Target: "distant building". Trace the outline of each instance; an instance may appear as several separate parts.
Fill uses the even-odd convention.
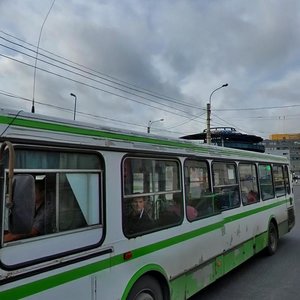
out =
[[[300,175],[300,133],[294,134],[274,134],[270,135],[270,139],[263,141],[267,153],[282,155],[287,156],[290,160],[291,170],[298,175]]]
[[[235,128],[229,127],[215,127],[211,129],[211,143],[215,145],[233,148],[267,153],[276,155],[285,156],[289,159],[292,172],[300,176],[300,133],[290,134],[272,134],[269,139],[264,140],[260,137],[253,135],[243,134],[236,131]],[[183,136],[180,138],[190,140],[199,140],[206,144],[206,129],[203,132],[195,134]]]
[[[274,134],[270,135],[270,139],[274,141],[275,140],[279,140],[277,141],[284,140],[293,140],[300,141],[300,133],[296,133],[298,134]]]
[[[288,149],[281,150],[268,148],[265,148],[265,153],[275,155],[288,157],[287,158],[290,162],[290,150]]]
[[[265,150],[263,143],[262,145],[263,138],[253,135],[244,134],[237,132],[235,128],[229,127],[212,127],[211,130],[211,143],[215,145],[226,147],[239,149],[252,151],[259,152],[264,152]],[[201,140],[206,144],[206,129],[202,133],[192,134],[193,135],[188,135],[181,137],[182,139],[193,140]]]

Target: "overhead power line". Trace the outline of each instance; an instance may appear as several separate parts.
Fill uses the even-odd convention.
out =
[[[118,119],[111,118],[103,116],[95,115],[96,114],[86,113],[81,111],[77,111],[78,114],[87,117],[91,117],[97,119],[101,119],[117,123],[135,126],[141,128],[146,129],[147,126],[131,122],[122,121]],[[0,94],[8,97],[18,99],[32,103],[32,99],[16,95],[12,93],[2,90],[0,90]],[[39,101],[35,101],[40,105],[45,106],[68,112],[73,113],[73,109],[70,109],[55,105],[51,104],[49,104]],[[185,135],[187,133],[181,132],[171,131],[167,129],[152,127],[159,131],[177,134]]]
[[[142,125],[134,123],[122,121],[115,119],[97,115],[92,114],[88,113],[80,112],[82,111],[77,111],[77,113],[86,116],[91,116],[99,119],[105,119],[111,121],[117,122],[119,123],[133,125],[142,127],[146,128],[146,125]],[[1,94],[8,97],[15,98],[29,102],[32,102],[32,99],[16,95],[6,91],[0,90],[0,94]],[[59,110],[66,111],[73,113],[73,109],[70,109],[55,105],[51,104],[49,104],[39,101],[37,101],[35,102],[41,105],[54,108]]]
[[[63,59],[66,61],[71,62],[73,65],[68,64],[43,54],[39,52],[39,55],[59,63],[75,69],[90,75],[97,77],[101,79],[117,85],[125,88],[131,90],[157,98],[166,101],[174,103],[186,107],[197,108],[195,109],[205,110],[205,108],[189,103],[185,101],[174,98],[160,94],[159,93],[144,89],[145,88],[140,88],[130,83],[125,82],[100,72],[94,70],[82,65],[76,63],[61,56],[59,56],[49,51],[39,48],[39,49],[44,51],[50,54]],[[14,42],[4,37],[0,36],[0,38],[10,43],[23,48],[29,51],[36,53],[36,51],[22,45]],[[6,33],[0,29],[0,33],[1,32],[33,47],[34,45],[28,43],[24,41]],[[75,67],[74,64],[81,67],[82,68]],[[86,69],[87,71],[83,70],[82,67]],[[16,48],[12,50],[17,51]],[[106,83],[101,83],[104,84]]]
[[[141,101],[117,94],[113,92],[103,89],[100,88],[87,83],[82,82],[72,78],[56,73],[40,67],[37,67],[37,69],[61,78],[80,84],[87,87],[107,93],[111,95],[125,99],[134,102],[150,107],[176,115],[186,118],[190,118],[191,114],[189,112],[181,110],[180,111],[184,112],[184,113],[189,115],[190,116],[185,116],[160,107],[155,106]],[[34,67],[33,65],[9,56],[0,53],[0,57],[1,56],[11,60],[30,67]],[[159,105],[166,106],[165,104],[158,103]],[[180,110],[175,108],[171,107],[173,109],[178,110]],[[191,115],[195,117],[197,116],[193,115]]]
[[[275,106],[263,107],[245,108],[236,108],[218,109],[214,109],[214,111],[233,111],[256,110],[263,110],[278,109],[287,108],[296,107],[300,107],[300,104],[296,104],[294,105],[289,105]]]
[[[79,73],[60,66],[39,58],[36,59],[39,61],[45,63],[49,65],[57,68],[70,73],[74,75],[78,76],[106,86],[110,88],[118,90],[124,93],[138,97],[157,104],[176,110],[185,113],[186,113],[190,114],[184,110],[156,101],[135,93],[131,92],[125,90],[106,83],[104,83],[91,77],[84,75]],[[0,46],[4,47],[11,50],[24,55],[33,59],[35,59],[35,57],[24,52],[10,47],[2,44],[0,42]],[[34,67],[36,70],[36,65]]]
[[[230,126],[235,128],[241,131],[246,132],[248,131],[244,130],[233,124],[232,124],[218,116],[214,114],[213,114],[215,117],[224,122]]]
[[[170,127],[168,127],[168,129],[172,129],[186,124],[190,122],[195,121],[195,119],[199,118],[205,114],[207,113],[202,113],[202,114],[196,117],[190,119],[184,122],[174,125]]]
[[[174,104],[197,109],[204,111],[207,109],[197,106],[182,100],[174,98],[139,87],[138,86],[116,78],[107,74],[100,72],[61,56],[42,48],[39,48],[39,52],[30,48],[15,42],[0,35],[1,39],[16,46],[27,50],[39,56],[49,60],[49,61],[38,58],[38,60],[48,65],[92,81],[134,96],[150,101],[159,105],[160,106],[164,106],[184,113],[185,114],[189,114],[189,117],[164,109],[133,99],[120,95],[68,77],[45,69],[39,68],[38,69],[48,73],[86,86],[127,100],[136,102],[140,104],[164,111],[182,117],[187,118],[188,120],[169,128],[173,128],[181,126],[189,122],[194,121],[202,115],[192,115],[186,111],[154,100],[138,94],[129,92],[132,91],[153,97],[164,101],[171,102]],[[299,107],[300,105],[286,105],[282,106],[261,107],[243,108],[238,108],[214,109],[215,112],[224,111],[263,110]],[[36,48],[36,45],[27,42],[15,36],[0,30],[1,33],[32,47]],[[8,46],[3,44],[0,44],[2,46],[31,58],[35,58],[34,57],[17,49]],[[13,58],[0,54],[2,56],[31,67],[33,66]],[[83,73],[83,74],[73,71],[53,63],[49,62],[51,61],[60,64],[64,66]],[[217,116],[216,117],[228,124],[228,122]],[[105,82],[92,78],[93,77],[104,80]],[[60,59],[55,59],[49,55],[56,57]],[[40,52],[42,52],[50,54],[46,55]],[[84,75],[85,74],[91,75],[92,77]],[[124,89],[128,89],[129,91],[124,90]]]

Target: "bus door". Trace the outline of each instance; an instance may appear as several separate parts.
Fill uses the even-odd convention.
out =
[[[288,167],[289,166],[283,166],[284,181],[285,193],[287,196],[287,203],[288,223],[288,228],[289,232],[291,229],[295,224],[295,220],[294,201],[294,197],[293,192],[291,186],[291,182],[289,174],[290,174]]]

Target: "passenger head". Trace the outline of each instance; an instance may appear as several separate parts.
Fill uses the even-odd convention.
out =
[[[140,196],[138,197],[136,197],[132,199],[132,206],[134,213],[138,214],[139,213],[143,210],[144,210],[145,202],[145,201],[144,197]]]

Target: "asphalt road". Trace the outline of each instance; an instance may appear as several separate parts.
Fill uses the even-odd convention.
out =
[[[260,300],[264,299],[277,300],[296,300],[300,299],[300,222],[298,221],[300,218],[300,184],[294,186],[294,190],[296,207],[296,224],[292,231],[283,237],[279,242],[278,251],[272,256],[268,256],[261,254],[257,255],[203,290],[189,300],[227,300],[243,299]]]

